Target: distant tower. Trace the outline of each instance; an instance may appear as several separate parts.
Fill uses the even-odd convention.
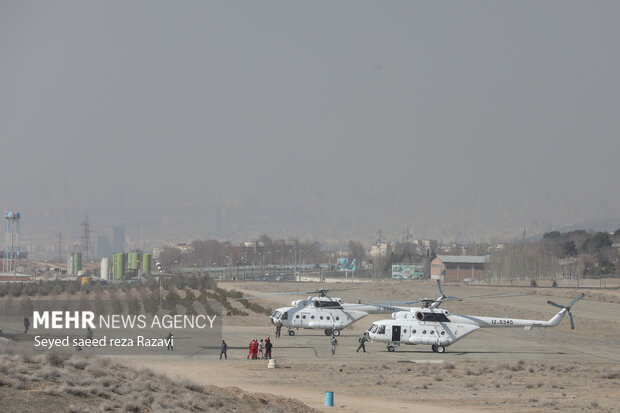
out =
[[[410,230],[410,229],[409,225],[404,232],[403,241],[406,243],[410,243],[413,237]]]
[[[82,231],[81,244],[80,249],[84,256],[85,261],[88,261],[93,254],[93,249],[91,241],[91,232],[89,223],[87,215],[85,215],[85,219],[81,226],[83,227]]]
[[[6,214],[6,226],[5,245],[3,265],[3,272],[15,272],[17,267],[18,260],[20,257],[20,247],[19,243],[20,229],[20,213],[11,211]]]
[[[114,227],[113,230],[113,238],[112,245],[114,254],[115,253],[119,253],[124,252],[125,246],[125,228],[123,227]]]

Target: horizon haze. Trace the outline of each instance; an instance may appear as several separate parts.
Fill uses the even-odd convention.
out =
[[[197,2],[132,1],[81,2],[7,1],[0,2],[0,133],[2,144],[0,212],[21,211],[23,243],[50,245],[59,232],[70,242],[79,240],[80,224],[87,213],[96,235],[110,235],[112,226],[125,226],[128,238],[150,245],[201,238],[240,240],[268,236],[319,240],[335,245],[354,238],[368,244],[380,229],[388,239],[400,239],[408,227],[416,238],[467,241],[500,241],[520,238],[525,227],[529,235],[588,222],[612,225],[620,218],[617,158],[620,153],[620,53],[618,48],[620,3],[608,1],[486,2],[327,1]]]

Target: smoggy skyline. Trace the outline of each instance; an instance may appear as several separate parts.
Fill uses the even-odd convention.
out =
[[[0,209],[22,211],[24,237],[51,239],[59,232],[79,234],[79,224],[87,213],[97,233],[106,235],[115,224],[140,229],[140,238],[155,242],[214,237],[237,240],[263,235],[320,239],[334,243],[351,239],[371,240],[379,228],[390,238],[399,238],[408,226],[417,238],[469,241],[504,240],[518,238],[525,226],[531,234],[589,221],[601,222],[620,217],[620,194],[617,190],[620,118],[620,54],[617,47],[619,3],[599,1],[450,2],[358,1],[326,2],[133,2],[5,1],[0,4],[0,133],[2,144]]]

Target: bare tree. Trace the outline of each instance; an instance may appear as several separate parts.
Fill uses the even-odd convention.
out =
[[[359,268],[365,259],[366,255],[366,251],[362,243],[357,241],[349,240],[348,243],[348,249],[350,254],[350,258],[356,259],[357,265]]]

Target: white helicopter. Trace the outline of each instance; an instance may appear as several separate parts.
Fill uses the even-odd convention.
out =
[[[306,299],[292,301],[291,306],[278,308],[270,316],[271,323],[275,325],[279,320],[281,325],[288,328],[288,333],[291,337],[295,335],[294,329],[323,329],[325,334],[339,336],[341,330],[370,314],[391,313],[398,311],[408,311],[409,307],[398,307],[380,304],[362,304],[346,303],[340,298],[326,296],[328,289],[318,289],[312,292],[306,292],[305,294],[315,293],[319,296],[310,296]]]
[[[449,297],[434,300],[424,299],[419,301],[425,304],[423,308],[412,308],[408,311],[399,311],[392,314],[392,319],[380,320],[372,324],[366,332],[371,340],[387,343],[387,350],[392,352],[401,344],[424,344],[431,345],[432,352],[444,353],[447,346],[451,345],[480,328],[492,328],[523,327],[528,331],[535,327],[556,327],[568,312],[572,330],[574,327],[574,322],[570,308],[585,295],[582,293],[572,300],[568,306],[563,306],[552,301],[546,301],[549,304],[562,309],[549,320],[534,320],[464,315],[456,315],[445,309],[438,309],[439,305]]]

